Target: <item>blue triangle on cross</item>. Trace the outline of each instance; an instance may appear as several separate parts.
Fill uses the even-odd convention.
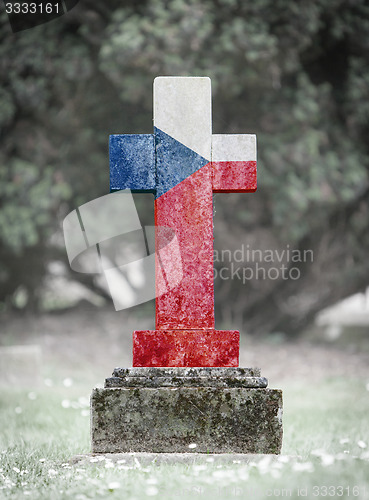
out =
[[[110,191],[129,189],[134,192],[152,192],[158,198],[194,173],[209,162],[209,161],[159,129],[154,127],[154,134],[143,134],[111,135],[109,144],[110,164]]]
[[[167,134],[155,127],[156,167],[156,199],[184,180],[208,163],[209,161]]]

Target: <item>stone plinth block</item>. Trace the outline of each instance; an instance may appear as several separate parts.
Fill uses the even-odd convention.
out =
[[[105,388],[94,389],[91,398],[91,421],[92,453],[150,452],[155,453],[261,453],[276,454],[280,453],[282,442],[282,391],[265,388],[266,379],[258,376],[259,370],[236,368],[225,369],[208,368],[206,372],[193,368],[187,373],[188,368],[179,368],[172,374],[165,369],[150,373],[146,386],[142,374],[134,369],[116,369],[111,378],[107,379]],[[233,378],[237,385],[243,380],[248,385],[231,387]],[[201,378],[201,386],[191,385]],[[166,386],[158,385],[162,378]],[[221,381],[225,382],[229,386],[220,386]],[[168,384],[170,376],[173,380]]]
[[[133,336],[133,367],[237,367],[239,363],[239,332],[208,329],[202,330],[156,330],[134,331]]]

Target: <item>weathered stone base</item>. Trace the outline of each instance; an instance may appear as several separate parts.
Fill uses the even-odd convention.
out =
[[[146,388],[143,378],[144,368],[137,374],[137,369],[116,369],[112,378],[106,380],[107,387],[94,390],[91,397],[91,422],[92,452],[99,453],[138,452],[169,453],[261,453],[276,454],[280,453],[282,442],[282,391],[262,388],[266,386],[266,379],[259,376],[258,370],[239,368],[190,368],[176,368],[174,374],[164,368],[154,368],[147,368],[148,380]],[[156,379],[162,379],[166,386],[159,386]],[[194,379],[201,381],[201,385],[193,387]],[[232,388],[232,378],[236,381]],[[228,377],[226,370],[231,370]]]

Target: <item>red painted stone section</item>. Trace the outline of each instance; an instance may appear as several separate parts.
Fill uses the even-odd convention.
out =
[[[212,162],[213,170],[213,191],[221,193],[242,192],[242,193],[251,192],[255,192],[257,188],[257,161],[223,161],[221,162]]]
[[[239,331],[225,331],[209,329],[203,330],[174,330],[134,331],[133,336],[133,367],[139,367],[237,367],[239,363]]]
[[[156,331],[135,331],[133,337],[133,366],[193,367],[198,366],[218,367],[239,366],[239,331],[218,331],[214,329],[213,247],[213,192],[252,192],[256,190],[256,161],[242,162],[225,161],[209,163],[155,200],[155,224],[159,228],[156,235],[156,293]],[[167,231],[159,229],[164,227],[174,229],[180,250],[183,277],[179,284],[166,293],[169,284],[178,281],[179,270],[175,267],[178,259],[173,257]]]
[[[157,258],[162,259],[161,266],[156,265],[156,330],[176,330],[180,336],[180,330],[214,329],[213,249],[213,219],[212,176],[211,163],[209,163],[155,200],[155,226],[174,228],[178,240],[181,256],[183,277],[181,283],[167,293],[161,294],[172,277],[163,275],[160,269],[171,270],[170,253],[166,259],[162,251]],[[156,249],[165,248],[166,242],[159,230],[156,234]],[[175,359],[175,350],[171,350]],[[175,366],[174,363],[167,366]]]

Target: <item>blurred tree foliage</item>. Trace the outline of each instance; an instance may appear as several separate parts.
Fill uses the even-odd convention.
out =
[[[39,292],[50,261],[66,259],[58,238],[62,216],[80,204],[108,192],[108,133],[151,133],[152,113],[152,80],[157,75],[206,75],[212,77],[214,133],[256,133],[258,137],[259,190],[255,195],[216,195],[215,248],[285,249],[314,250],[314,262],[285,263],[300,270],[301,279],[216,280],[217,325],[231,323],[251,331],[283,331],[291,334],[304,327],[318,310],[368,285],[369,211],[369,8],[366,0],[308,0],[300,3],[287,0],[195,0],[105,1],[81,0],[77,7],[59,20],[12,35],[4,13],[1,17],[0,74],[0,123],[1,141],[0,162],[0,301],[8,301],[21,285],[29,292],[29,307],[37,308]],[[215,262],[219,269],[230,262]]]

